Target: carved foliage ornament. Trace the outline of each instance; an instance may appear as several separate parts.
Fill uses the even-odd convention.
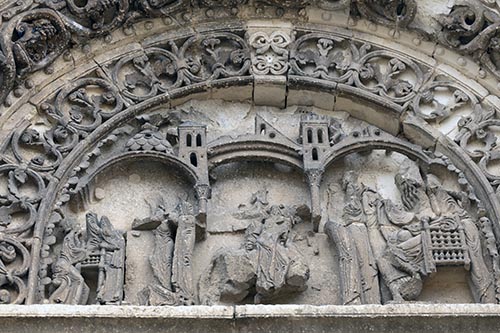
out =
[[[500,17],[498,13],[489,9],[484,5],[477,3],[468,3],[462,2],[454,6],[449,14],[440,18],[440,22],[443,27],[443,33],[440,39],[444,44],[455,48],[464,53],[473,57],[492,72],[498,78],[500,78]]]
[[[415,96],[415,91],[419,90],[424,80],[424,69],[412,61],[382,50],[373,50],[370,44],[360,44],[348,41],[343,38],[333,37],[318,33],[311,33],[300,36],[293,45],[290,56],[291,74],[316,78],[354,86],[399,103],[407,102]],[[411,82],[403,78],[404,74],[414,78]]]
[[[31,1],[22,1],[11,7],[0,8],[2,17],[5,22],[0,60],[1,76],[0,100],[3,102],[10,91],[15,85],[21,83],[26,75],[46,67],[69,47],[70,35],[76,40],[83,40],[107,34],[117,28],[140,18],[149,17],[167,16],[177,12],[203,7],[232,7],[246,5],[248,1],[237,0],[223,1],[203,0],[192,2],[185,0],[142,0],[137,3],[131,3],[127,0],[92,0],[82,4],[73,0],[56,1],[52,0],[41,0],[36,2],[36,8],[32,8],[35,4]],[[370,1],[353,1],[352,5],[356,7],[361,14],[382,24],[389,22],[404,26],[413,18],[416,9],[413,1],[387,1],[383,4]],[[282,1],[266,0],[260,2],[266,5],[289,9],[296,9],[311,5],[316,5],[329,10],[344,9],[348,4],[347,0]],[[283,66],[280,59],[274,59],[268,67]],[[281,70],[274,68],[272,72],[281,72]],[[285,53],[278,56],[287,58]]]
[[[128,98],[138,101],[147,99],[164,92],[181,86],[205,81],[237,76],[246,75],[250,67],[250,52],[244,40],[236,34],[226,33],[214,33],[214,34],[191,37],[179,47],[173,42],[168,45],[166,49],[154,48],[146,49],[144,54],[134,55],[123,58],[118,62],[113,71],[113,79],[123,90],[123,94]]]
[[[328,34],[310,33],[299,33],[295,43],[287,33],[260,33],[250,36],[248,44],[241,34],[217,32],[186,37],[130,56],[110,65],[112,75],[90,75],[64,87],[55,98],[41,105],[40,110],[48,117],[49,129],[44,132],[24,125],[17,129],[11,139],[14,164],[2,164],[3,175],[8,179],[8,191],[1,197],[0,220],[1,231],[18,240],[28,236],[36,218],[36,210],[45,190],[45,180],[39,173],[51,174],[79,142],[108,120],[122,111],[125,105],[136,103],[168,91],[197,83],[232,77],[249,76],[251,66],[253,73],[305,76],[352,86],[401,104],[414,100],[416,113],[422,104],[433,104],[433,113],[427,116],[429,120],[439,121],[446,118],[455,110],[472,101],[476,104],[475,97],[457,88],[453,92],[454,99],[451,106],[443,106],[431,92],[439,86],[451,87],[448,83],[431,84],[420,90],[424,77],[424,69],[412,61],[369,45],[345,40]],[[16,35],[16,46],[12,46],[11,69],[19,70],[21,76],[52,61],[64,48],[51,48],[54,43],[58,46],[67,44],[65,31],[50,10],[42,10],[48,14],[40,21],[32,20],[30,15],[22,16],[12,28]],[[167,140],[167,135],[153,126],[146,126],[128,140],[126,150],[136,151],[172,153],[172,143]],[[496,141],[481,129],[496,125],[488,111],[471,122],[461,124],[462,134],[457,140],[466,146],[472,133],[479,139],[484,140],[486,152],[495,147]],[[81,260],[68,265],[64,258],[55,258],[58,265],[51,266],[50,256],[43,256],[41,279],[45,276],[47,267],[53,267],[57,273],[52,288],[64,290],[64,283],[68,276],[79,278],[70,266],[76,268]],[[98,7],[96,13],[83,18],[91,29],[100,29],[113,21],[99,20],[99,13],[108,9],[120,10],[120,2],[109,2],[107,7]],[[24,298],[21,283],[17,284],[4,273],[9,290],[8,302],[21,302]],[[70,300],[79,303],[85,298],[85,285],[77,283],[79,290],[76,295],[56,296],[53,300]],[[68,237],[68,248],[86,247],[84,237],[76,231]],[[183,276],[183,300],[191,303],[193,290],[192,281]],[[82,159],[79,170],[85,170],[101,152],[97,146],[90,154]],[[46,229],[42,253],[47,252],[55,242],[49,223]],[[22,189],[30,182],[37,185],[34,197],[24,195]],[[26,215],[25,224],[13,223],[13,214]],[[62,205],[70,199],[64,188],[58,206]],[[319,177],[312,170],[309,174],[311,183],[317,184]],[[190,236],[192,221],[190,217],[185,222],[188,227],[184,231]],[[76,185],[79,177],[70,177],[68,185]],[[342,141],[342,137],[328,139],[333,145]],[[11,264],[11,255],[6,254],[3,263]],[[192,239],[187,237],[186,249],[192,245]],[[406,80],[408,74],[413,75],[417,80]],[[24,254],[23,249],[18,246],[17,254]],[[468,150],[471,155],[478,156],[476,151]],[[26,250],[30,245],[19,242]],[[177,269],[184,272],[185,267],[181,265]],[[27,272],[16,274],[24,278]]]
[[[224,1],[202,0],[193,3],[185,0],[143,0],[138,4],[134,5],[125,0],[98,0],[88,1],[83,5],[72,0],[57,1],[51,0],[38,1],[36,10],[31,8],[34,4],[30,1],[23,2],[2,12],[6,32],[2,44],[3,53],[0,57],[1,81],[0,100],[4,100],[16,83],[21,83],[24,77],[28,74],[46,67],[68,48],[71,33],[76,41],[106,34],[117,28],[142,17],[168,16],[175,12],[203,7],[231,7],[247,5],[247,1]],[[458,4],[453,7],[450,14],[440,19],[444,33],[438,36],[445,45],[456,47],[463,52],[471,55],[498,76],[499,50],[498,15],[488,7],[492,5],[485,0],[486,5],[480,3]],[[379,24],[400,27],[405,27],[412,22],[418,7],[414,0],[389,0],[385,1],[355,0],[350,2],[352,13],[357,13]],[[317,5],[328,10],[337,10],[346,7],[349,1],[345,0],[291,1],[273,1],[267,0],[262,2],[267,5],[294,9]],[[264,67],[283,66],[278,59],[268,60],[268,64]],[[267,70],[259,69],[258,73]],[[274,68],[273,72],[280,71]]]

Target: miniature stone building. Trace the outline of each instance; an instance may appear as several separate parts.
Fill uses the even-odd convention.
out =
[[[500,327],[500,150],[497,145],[500,125],[500,2],[493,0],[434,1],[426,0],[87,0],[0,1],[0,279],[0,325],[2,332],[86,332],[223,332],[498,331]]]

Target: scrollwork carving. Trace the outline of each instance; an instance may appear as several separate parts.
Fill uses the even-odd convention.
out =
[[[121,25],[125,19],[130,3],[126,0],[92,0],[88,1],[84,4],[71,0],[58,1],[50,0],[42,0],[41,2],[48,7],[60,11],[67,22],[70,29],[76,31],[80,34],[86,36],[90,36],[101,35]]]
[[[397,27],[407,27],[413,20],[417,10],[417,2],[413,0],[386,0],[382,1],[366,0],[357,0],[353,2],[356,9],[360,12],[362,16],[382,25],[394,25]]]
[[[122,110],[124,103],[117,89],[111,84],[103,79],[95,78],[84,78],[73,83],[62,90],[57,96],[53,107],[47,104],[42,104],[41,108],[46,112],[51,119],[62,124],[67,124],[79,131],[91,131],[98,127],[104,120],[109,118]],[[96,89],[99,93],[95,93]]]
[[[25,246],[20,242],[11,237],[5,236],[0,233],[0,304],[22,304],[26,296],[27,292],[26,286],[22,277],[27,273],[31,256]]]
[[[339,75],[335,75],[338,70],[342,70],[344,59],[343,52],[335,47],[337,43],[342,42],[342,38],[331,38],[318,34],[308,34],[298,39],[295,43],[296,46],[292,48],[291,59],[291,65],[294,73],[304,76],[309,76],[329,80],[335,80]]]
[[[152,97],[169,89],[179,87],[183,80],[183,72],[178,69],[179,60],[176,55],[168,51],[157,48],[150,48],[145,50],[144,54],[130,56],[122,58],[115,67],[113,74],[113,79],[123,90],[124,96],[136,100],[144,100]]]
[[[371,45],[367,44],[360,45],[354,42],[350,42],[343,38],[333,38],[327,35],[315,33],[310,33],[298,38],[291,48],[290,62],[292,70],[290,74],[321,79],[355,86],[364,90],[391,100],[397,103],[404,103],[411,99],[420,88],[424,79],[424,70],[418,66],[415,62],[381,50],[373,50]]]
[[[182,60],[184,75],[184,79],[187,84],[221,78],[240,76],[245,75],[248,71],[250,67],[250,53],[246,43],[242,38],[235,34],[231,33],[218,32],[214,34],[195,36],[188,39],[179,50],[180,56]]]
[[[483,4],[471,2],[455,4],[448,15],[441,16],[440,22],[443,27],[444,34],[440,36],[441,43],[456,48],[460,51],[475,58],[482,64],[488,68],[497,78],[500,77],[500,57],[498,56],[500,49],[500,17],[497,12],[488,9]]]

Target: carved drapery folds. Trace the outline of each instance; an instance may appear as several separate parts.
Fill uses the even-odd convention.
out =
[[[166,212],[160,205],[153,216],[137,223],[136,228],[144,230],[143,226],[147,224],[148,228],[157,225],[153,231],[154,237],[154,249],[152,254],[149,258],[150,265],[154,276],[154,282],[150,284],[139,293],[138,298],[141,305],[191,305],[196,303],[192,267],[192,255],[195,244],[195,228],[196,220],[192,205],[186,201],[180,201],[173,212]],[[150,221],[158,222],[152,225]]]
[[[153,279],[134,293],[138,305],[180,305],[248,302],[269,303],[288,297],[300,297],[319,288],[311,259],[333,250],[340,257],[337,289],[343,304],[398,302],[418,299],[427,277],[440,266],[462,266],[467,268],[476,302],[492,303],[499,299],[498,222],[490,185],[498,191],[500,179],[489,167],[500,158],[494,128],[499,125],[496,109],[483,103],[483,98],[413,58],[341,34],[306,28],[270,31],[237,25],[235,29],[223,28],[174,35],[106,61],[69,82],[37,104],[39,122],[19,124],[0,147],[2,154],[0,169],[6,188],[0,195],[0,303],[47,302],[70,304],[120,304],[124,301],[125,251],[131,239],[150,238],[143,260]],[[2,64],[3,95],[32,72],[47,67],[77,39],[103,36],[115,28],[130,25],[141,18],[174,15],[178,12],[201,9],[208,14],[214,7],[231,15],[254,1],[139,1],[132,6],[126,1],[89,1],[84,7],[69,1],[40,1],[37,8],[5,18]],[[285,79],[288,99],[304,85],[343,98],[349,93],[394,111],[395,118],[417,117],[414,126],[448,126],[445,130],[456,135],[444,150],[454,157],[454,161],[410,143],[399,129],[389,133],[373,125],[311,113],[306,107],[275,116],[255,114],[255,131],[240,128],[221,134],[227,123],[191,107],[171,108],[168,103],[193,93],[221,94],[216,89],[232,86],[259,86],[256,78]],[[173,210],[168,200],[146,218],[135,215],[124,221],[89,213],[84,224],[73,221],[81,210],[87,212],[105,196],[96,183],[105,169],[131,161],[147,161],[161,162],[164,174],[176,169],[188,183],[188,198],[180,198]],[[289,204],[285,196],[267,196],[267,190],[246,193],[253,198],[230,218],[241,226],[231,231],[237,242],[214,253],[211,248],[202,259],[197,258],[211,240],[210,225],[219,216],[212,212],[222,200],[212,195],[217,167],[257,160],[276,165],[276,170],[297,170],[307,189],[299,205]],[[396,186],[392,197],[360,182],[354,174],[346,173],[341,182],[342,204],[330,203],[342,217],[330,220],[325,214],[324,184],[329,168],[347,155],[380,150],[395,151],[419,162],[390,177]],[[496,65],[496,19],[484,10],[455,7],[450,18],[442,18],[446,42],[468,54],[477,46],[481,60],[489,67]],[[362,16],[397,29],[411,25],[417,6],[415,1],[352,1],[351,6]],[[257,5],[300,14],[304,7],[316,5],[328,11],[346,7],[347,1],[259,1]],[[428,169],[439,165],[456,178],[459,188],[450,189]],[[328,234],[331,250],[318,249],[314,232]],[[231,123],[238,124],[252,118],[251,113]],[[455,157],[462,151],[475,162]],[[433,148],[439,139],[429,129]],[[357,114],[372,120],[369,111]],[[382,128],[386,119],[377,120]],[[163,111],[152,110],[162,104]],[[131,174],[131,184],[138,178]]]
[[[125,241],[121,232],[115,229],[107,217],[103,215],[99,220],[95,213],[89,212],[86,216],[86,237],[77,225],[72,225],[70,230],[64,238],[61,252],[52,267],[52,285],[54,289],[49,298],[50,303],[77,304],[87,304],[90,290],[81,272],[92,271],[97,274],[96,299],[97,304],[121,304],[123,297],[123,290],[125,263]]]
[[[495,248],[496,241],[487,217],[477,209],[480,205],[472,187],[459,170],[444,156],[433,154],[370,126],[345,130],[338,119],[311,113],[298,115],[299,127],[295,138],[284,135],[262,115],[255,116],[255,132],[234,137],[223,137],[207,143],[205,126],[160,112],[136,117],[104,137],[76,169],[61,195],[52,219],[53,225],[45,231],[43,267],[40,293],[48,297],[49,302],[69,304],[119,304],[124,301],[124,274],[127,263],[125,254],[126,242],[122,231],[117,231],[108,218],[87,212],[85,232],[72,221],[68,204],[73,197],[85,206],[92,206],[93,178],[107,165],[128,159],[154,158],[182,171],[192,184],[192,199],[180,199],[173,210],[167,209],[170,203],[163,198],[147,218],[134,220],[127,238],[138,237],[137,232],[149,234],[151,247],[146,264],[152,275],[151,281],[136,293],[134,303],[146,305],[182,305],[250,302],[269,303],[284,297],[297,297],[308,290],[312,273],[303,249],[304,238],[311,245],[310,231],[326,232],[339,256],[339,293],[342,304],[374,304],[409,301],[419,298],[425,279],[440,266],[463,266],[469,271],[472,291],[476,302],[496,302],[499,270]],[[212,236],[206,230],[210,219],[211,181],[207,171],[223,161],[245,160],[270,153],[270,161],[282,161],[301,169],[309,186],[310,198],[299,205],[275,204],[267,189],[253,193],[249,204],[242,204],[232,216],[236,220],[247,221],[239,247],[221,247],[208,256],[203,273],[194,263],[195,249]],[[347,172],[341,182],[344,204],[327,203],[341,211],[341,220],[328,220],[323,211],[322,181],[329,166],[348,152],[367,149],[396,150],[420,161],[421,169],[413,162],[402,164],[394,179],[399,195],[397,203],[360,182],[353,171]],[[431,165],[439,165],[456,174],[461,191],[447,190],[437,176],[421,171]],[[10,171],[12,185],[24,181],[24,173],[14,170]],[[11,185],[10,201],[20,199],[17,188]],[[201,114],[191,110],[184,115],[196,118]],[[4,284],[14,281],[6,270]],[[54,224],[63,228],[61,239],[61,230],[54,232]],[[303,236],[304,225],[310,232]],[[93,271],[96,277],[95,281],[90,278]],[[6,254],[4,262],[11,260]]]
[[[416,299],[422,290],[422,281],[425,276],[436,271],[436,266],[461,265],[470,271],[471,289],[477,302],[495,302],[495,280],[486,265],[482,251],[479,221],[473,219],[465,209],[469,198],[463,193],[457,193],[444,188],[440,180],[434,175],[427,173],[425,182],[417,167],[407,165],[402,165],[399,173],[395,174],[395,182],[401,196],[402,205],[398,206],[372,189],[358,183],[356,176],[351,172],[347,172],[344,176],[342,185],[345,192],[344,223],[329,221],[325,228],[338,250],[342,262],[341,284],[343,288],[342,300],[344,304],[360,304],[379,303],[381,297],[378,287],[377,270],[390,292],[390,298],[394,302]]]

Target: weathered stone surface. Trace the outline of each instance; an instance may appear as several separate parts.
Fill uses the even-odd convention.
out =
[[[499,7],[494,2],[479,0],[459,2],[307,0],[165,1],[92,0],[85,4],[70,1],[1,2],[0,123],[0,304],[64,303],[68,308],[60,330],[67,330],[95,310],[91,304],[130,306],[131,319],[121,307],[91,323],[110,330],[153,330],[162,325],[196,331],[207,323],[209,330],[234,331],[326,330],[332,326],[344,331],[381,328],[384,324],[394,330],[441,328],[445,325],[469,327],[460,313],[453,322],[446,306],[424,304],[493,303],[500,302],[500,262],[498,251],[500,232],[500,183],[498,137]],[[74,304],[90,305],[88,313],[67,324]],[[364,321],[355,322],[354,305],[375,304],[386,307],[365,307]],[[219,312],[189,306],[201,304],[233,306]],[[183,308],[198,319],[190,322],[172,306]],[[149,311],[136,305],[149,305],[152,318],[139,315]],[[25,324],[39,324],[35,314]],[[401,318],[405,311],[413,313],[406,322]],[[434,314],[422,322],[426,308]],[[490,308],[484,306],[485,317],[491,318]],[[476,325],[493,325],[486,319]]]
[[[205,306],[187,307],[141,307],[129,306],[125,307],[111,306],[102,307],[88,306],[49,306],[45,305],[27,306],[3,306],[0,315],[4,332],[31,332],[35,330],[42,333],[57,331],[88,332],[90,330],[97,332],[209,332],[298,332],[304,330],[318,332],[368,332],[373,331],[396,332],[404,331],[411,332],[437,332],[450,329],[456,331],[479,332],[495,332],[499,330],[498,318],[499,314],[498,305],[448,305],[409,304],[380,306],[373,305],[351,306],[313,306],[281,305],[268,306],[258,305],[230,307]]]

